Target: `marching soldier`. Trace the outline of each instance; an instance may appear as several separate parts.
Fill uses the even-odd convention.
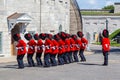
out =
[[[107,66],[108,64],[108,54],[110,53],[108,53],[110,50],[110,41],[108,37],[109,37],[109,33],[108,30],[104,29],[106,30],[103,30],[102,36],[103,34],[102,43],[102,50],[104,58],[104,64],[103,65]]]
[[[38,66],[42,66],[43,64],[41,58],[43,50],[43,46],[42,48],[43,44],[41,37],[42,36],[37,35],[39,34],[38,33],[34,34],[34,39],[37,40],[36,53],[36,58],[37,64]]]
[[[64,59],[63,58],[65,50],[64,45],[65,45],[61,38],[60,38],[58,34],[56,36],[55,34],[55,39],[56,39],[59,45],[58,60],[58,65],[64,65]]]
[[[67,46],[71,43],[70,42],[66,37],[67,37],[65,32],[61,32],[60,35],[61,38],[64,43],[63,46],[65,50],[65,52],[63,54],[64,63],[67,64],[69,63],[68,54],[68,49],[71,47]]]
[[[74,45],[75,51],[73,51],[73,54],[74,62],[79,62],[78,55],[78,51],[80,50],[81,42],[77,37],[76,35],[72,35],[73,40],[74,38],[75,44]]]
[[[70,55],[69,57],[70,51],[70,40],[68,35],[70,35],[66,33],[65,35],[66,35],[65,43],[65,47],[66,53],[65,52],[66,56],[67,63],[70,63],[69,60]]]
[[[26,50],[26,43],[21,39],[20,34],[14,34],[13,37],[14,40],[18,42],[16,46],[17,52],[17,57],[18,67],[19,69],[23,69],[24,68],[24,64],[23,60],[24,56],[25,55],[27,51]]]
[[[26,40],[28,40],[27,46],[28,45],[27,58],[29,66],[30,67],[34,67],[35,65],[33,58],[34,52],[35,54],[35,49],[36,43],[34,39],[32,39],[32,35],[30,33],[26,33],[28,34],[25,34],[24,38],[25,36]]]
[[[51,65],[53,66],[57,66],[56,56],[58,53],[58,48],[59,44],[58,43],[55,39],[55,36],[52,37],[51,33],[50,35],[49,33],[49,37],[54,39],[51,40],[53,44],[52,49],[52,53],[50,55]]]
[[[53,45],[51,40],[48,33],[47,35],[46,33],[45,44],[44,42],[45,47],[44,58],[44,67],[50,67],[50,63],[51,65],[50,60],[50,55],[52,52],[52,47]]]
[[[75,45],[74,47],[75,42],[73,38],[72,37],[71,35],[70,38],[70,49],[69,60],[71,64],[73,61],[73,53],[75,50]]]
[[[88,40],[87,39],[82,36],[84,36],[82,32],[80,31],[78,31],[77,34],[81,40],[82,44],[80,48],[79,54],[81,58],[81,62],[86,61],[86,59],[84,55],[84,50],[85,50],[88,43]]]

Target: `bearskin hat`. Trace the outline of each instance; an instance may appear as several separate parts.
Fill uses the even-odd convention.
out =
[[[53,35],[51,34],[47,34],[47,37],[50,39],[54,38],[53,37]]]
[[[58,34],[57,34],[53,36],[54,39],[58,41],[60,38]]]
[[[33,35],[35,36],[33,36],[35,40],[38,40],[39,38],[39,36],[37,32],[36,34]]]
[[[109,33],[107,29],[104,29],[102,33],[103,37],[108,38],[109,37]]]
[[[77,39],[77,35],[73,34],[73,35],[70,36],[75,40]]]
[[[69,38],[70,38],[70,34],[66,34],[66,37]]]
[[[83,37],[85,35],[80,31],[78,31],[77,34],[79,37]]]
[[[25,39],[28,40],[32,39],[32,35],[29,33],[28,33],[24,35]]]
[[[45,40],[46,36],[46,34],[45,33],[41,33],[40,35],[39,33],[39,38],[42,38],[40,39]]]
[[[14,34],[13,37],[14,40],[17,41],[21,38],[20,35],[21,34]]]
[[[62,39],[66,39],[66,33],[64,32],[60,32],[59,35],[61,38]]]

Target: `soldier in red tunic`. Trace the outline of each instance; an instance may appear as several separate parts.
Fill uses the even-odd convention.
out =
[[[51,46],[52,52],[50,54],[50,58],[51,66],[57,66],[56,56],[58,53],[58,44],[56,40],[55,40],[53,35],[52,34],[48,34],[48,37],[51,41]]]
[[[71,36],[73,37],[72,38],[74,39],[75,43],[73,46],[74,46],[73,57],[74,58],[74,62],[79,62],[78,56],[78,52],[80,49],[81,44],[82,44],[80,40],[79,40],[75,34]]]
[[[49,34],[46,34],[45,43],[44,42],[45,47],[44,58],[44,67],[50,67],[50,63],[51,65],[50,60],[50,55],[52,52],[52,46],[53,46],[50,36],[49,38]]]
[[[65,32],[61,32],[60,35],[61,38],[64,43],[63,47],[64,47],[65,50],[63,54],[64,63],[67,64],[69,63],[68,54],[68,52],[70,48],[69,45],[70,47],[70,41],[67,37]]]
[[[37,64],[38,66],[42,66],[43,64],[41,58],[43,50],[43,46],[42,48],[43,44],[40,34],[39,36],[37,32],[35,35],[34,33],[34,39],[37,40],[36,53],[36,58]]]
[[[84,50],[85,50],[88,43],[88,40],[87,39],[82,36],[84,36],[82,32],[80,31],[78,31],[77,34],[80,38],[82,43],[82,45],[81,45],[79,54],[81,58],[81,62],[84,61],[86,61],[86,59],[84,55]]]
[[[70,57],[69,60],[71,64],[73,61],[73,54],[75,50],[75,45],[74,47],[75,43],[75,42],[73,38],[72,39],[72,34],[70,37],[70,55],[69,53]]]
[[[64,65],[64,61],[63,57],[65,50],[64,46],[64,42],[62,40],[57,33],[55,36],[55,40],[57,41],[59,45],[58,50],[59,50],[58,53],[58,57],[57,55],[58,61],[58,65]]]
[[[28,45],[27,58],[29,66],[30,67],[34,67],[35,66],[33,58],[34,52],[35,54],[35,49],[36,43],[34,39],[32,39],[32,35],[29,33],[25,34],[26,41],[27,39],[28,41],[27,45]]]
[[[103,65],[107,66],[108,64],[108,53],[110,50],[110,41],[108,37],[109,37],[109,33],[108,30],[104,29],[106,30],[103,30],[102,36],[103,34],[102,43],[102,50],[104,58],[104,64]]]
[[[16,46],[17,52],[17,56],[18,68],[20,69],[24,68],[24,65],[23,60],[24,56],[26,53],[26,43],[21,39],[20,34],[14,34],[13,37],[14,40],[18,42]]]
[[[66,63],[70,63],[69,59],[70,55],[69,57],[70,51],[70,40],[68,34],[67,33],[65,34],[66,36],[64,43],[65,41],[65,48],[66,52],[65,54],[66,56],[65,55],[66,59]]]

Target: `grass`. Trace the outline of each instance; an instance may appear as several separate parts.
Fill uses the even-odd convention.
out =
[[[120,32],[120,29],[119,29],[115,31],[111,34],[110,34],[109,38],[112,40],[115,36],[116,38],[116,34],[117,36]]]
[[[81,14],[84,15],[97,15],[110,16],[120,16],[120,13],[113,13],[103,12],[91,11],[81,11]]]
[[[120,47],[120,43],[118,43],[115,41],[111,41],[111,46]]]

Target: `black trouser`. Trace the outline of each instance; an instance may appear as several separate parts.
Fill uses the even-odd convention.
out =
[[[53,66],[57,66],[56,55],[57,54],[50,54],[50,59],[52,67]]]
[[[44,67],[50,67],[50,54],[49,53],[45,53],[44,56]]]
[[[75,50],[73,54],[74,60],[74,62],[79,62],[78,55],[78,50],[76,52]]]
[[[41,59],[42,53],[36,53],[36,58],[37,64],[38,66],[42,66],[43,64]]]
[[[103,52],[104,60],[104,65],[108,65],[108,52]]]
[[[23,59],[25,54],[21,54],[23,55],[17,55],[18,68],[24,68],[24,64]]]
[[[63,57],[65,65],[66,64],[70,63],[69,62],[68,55],[69,55],[66,51],[66,53],[64,53]]]
[[[34,62],[33,57],[34,54],[27,54],[27,58],[29,66],[30,67],[31,67],[35,66]]]
[[[84,49],[81,49],[79,52],[79,53],[81,60],[82,61],[86,61],[86,59],[84,55]]]
[[[68,58],[70,63],[74,62],[73,61],[73,51],[72,51],[68,53]]]
[[[64,59],[63,58],[64,54],[58,54],[58,64],[60,65],[64,65]]]

